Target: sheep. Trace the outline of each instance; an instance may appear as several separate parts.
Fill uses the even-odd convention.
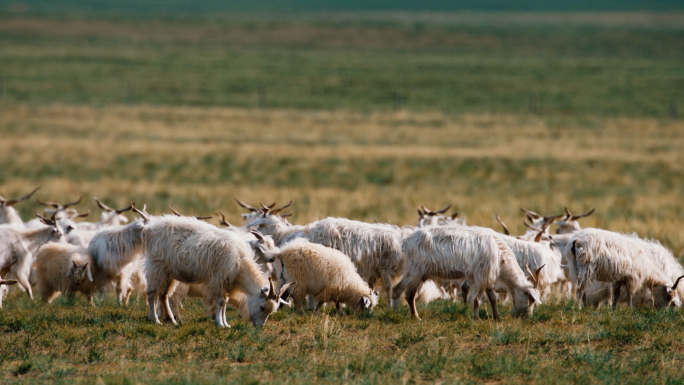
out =
[[[164,216],[151,222],[145,230],[144,239],[145,268],[148,287],[147,292],[149,319],[156,323],[160,323],[156,310],[157,300],[162,299],[164,310],[169,317],[172,324],[176,324],[169,302],[169,295],[173,290],[174,281],[189,283],[205,283],[209,300],[215,304],[216,313],[215,322],[218,327],[230,327],[225,321],[226,298],[241,292],[246,295],[238,305],[238,310],[244,320],[249,320],[256,326],[263,326],[271,313],[276,312],[280,304],[271,280],[263,276],[253,258],[253,252],[241,236],[233,232],[221,230],[209,224],[192,218]]]
[[[24,228],[24,223],[14,207],[13,206],[17,203],[28,200],[36,192],[41,188],[37,187],[31,192],[19,198],[13,199],[8,200],[1,196],[0,197],[0,225],[5,224],[16,226],[20,228]]]
[[[663,270],[664,264],[664,258],[657,252],[655,244],[646,242],[635,237],[599,229],[588,228],[576,232],[564,248],[563,253],[569,263],[570,273],[578,288],[578,298],[585,303],[588,289],[595,281],[611,283],[613,287],[612,303],[613,309],[617,306],[623,286],[626,292],[628,305],[633,308],[633,299],[638,292],[646,289],[651,291],[653,298],[652,302],[654,307],[680,306],[680,298],[677,288],[679,281],[684,275],[674,279],[668,272]]]
[[[148,214],[143,213],[132,207],[137,212],[143,217],[143,221],[138,221],[122,226],[103,228],[94,235],[88,245],[88,249],[94,263],[105,279],[116,281],[117,298],[120,304],[127,305],[131,289],[128,284],[130,277],[134,270],[124,268],[142,257],[142,233],[151,218]]]
[[[37,287],[42,299],[49,303],[62,292],[68,299],[76,292],[84,293],[89,302],[93,304],[93,293],[99,291],[103,285],[100,275],[96,272],[97,282],[93,278],[92,270],[94,265],[87,249],[69,244],[55,243],[48,243],[37,253],[35,262]]]
[[[33,257],[40,247],[49,242],[63,241],[63,235],[54,218],[54,213],[51,219],[44,218],[37,214],[44,225],[40,228],[31,230],[21,230],[13,226],[9,225],[0,226],[0,266],[6,266],[12,264],[10,271],[17,279],[19,284],[27,293],[33,301],[33,296],[29,280],[29,276],[33,261]]]
[[[2,301],[4,297],[5,297],[9,290],[8,286],[16,284],[18,280],[11,280],[5,279],[6,275],[9,271],[11,267],[15,262],[2,268],[0,272],[0,311],[2,308]]]
[[[456,226],[437,226],[418,229],[404,241],[403,250],[407,260],[403,278],[397,286],[396,291],[405,291],[411,314],[416,319],[421,320],[415,308],[415,298],[419,288],[426,279],[436,278],[452,280],[464,278],[472,289],[467,299],[474,304],[473,317],[479,320],[479,299],[485,292],[491,303],[495,319],[500,319],[494,289],[498,280],[513,293],[513,316],[530,315],[535,304],[541,304],[539,293],[526,278],[516,262],[513,253],[499,235],[489,228]]]
[[[581,230],[578,220],[582,218],[586,217],[595,212],[595,208],[584,214],[575,216],[576,215],[571,214],[567,207],[564,207],[566,214],[562,221],[554,223],[559,226],[556,231],[557,234],[566,234],[575,232]]]
[[[352,310],[371,310],[377,303],[377,297],[368,285],[357,272],[356,268],[348,256],[337,250],[302,239],[296,239],[281,248],[276,257],[282,264],[276,263],[285,282],[296,282],[291,290],[294,306],[301,312],[304,306],[306,296],[311,295],[317,303],[315,314],[325,302],[334,302],[340,312],[340,304],[344,304]]]

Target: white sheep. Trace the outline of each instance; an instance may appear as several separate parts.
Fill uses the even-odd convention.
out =
[[[264,325],[269,315],[277,310],[280,304],[279,299],[271,282],[264,277],[254,261],[253,252],[241,236],[233,232],[221,230],[209,224],[193,218],[164,216],[151,222],[145,231],[144,242],[145,265],[148,288],[147,292],[149,315],[151,321],[160,323],[156,310],[157,301],[161,297],[165,311],[172,323],[176,324],[169,302],[169,296],[175,281],[187,283],[204,283],[211,302],[215,304],[216,312],[215,321],[218,327],[230,327],[225,322],[226,297],[230,298],[238,292],[245,293],[245,299],[239,305],[238,310],[243,318],[258,326]]]
[[[404,241],[403,250],[407,260],[403,278],[397,287],[398,291],[405,291],[412,317],[419,318],[415,305],[416,293],[425,280],[435,278],[451,280],[462,279],[467,281],[471,289],[468,301],[474,303],[473,314],[474,318],[479,318],[479,299],[486,293],[492,305],[495,320],[500,318],[496,304],[495,284],[499,281],[513,293],[513,316],[528,315],[533,309],[535,303],[540,304],[539,293],[527,279],[517,263],[511,250],[496,232],[488,228],[456,226],[437,226],[418,229]]]
[[[339,312],[341,303],[353,310],[364,310],[371,309],[377,304],[377,297],[368,285],[357,272],[356,268],[348,256],[337,250],[302,239],[297,239],[282,247],[276,258],[282,262],[281,266],[276,261],[275,265],[285,282],[294,282],[291,293],[296,308],[302,312],[305,302],[305,297],[311,295],[317,304],[315,312],[326,302],[334,302]]]
[[[32,300],[33,298],[32,290],[29,281],[29,277],[35,254],[41,246],[49,242],[63,241],[63,234],[54,219],[54,216],[50,219],[38,216],[44,225],[41,228],[29,230],[22,230],[11,225],[4,225],[0,226],[0,266],[5,266],[12,265],[10,272],[17,278],[18,282],[24,289]]]
[[[0,195],[0,225],[5,224],[16,226],[22,228],[24,227],[24,223],[14,207],[13,206],[17,203],[28,200],[34,193],[41,188],[38,187],[28,194],[19,198],[13,199],[6,199]]]
[[[659,308],[671,305],[677,306],[681,303],[677,288],[680,277],[673,279],[673,275],[663,270],[663,263],[657,255],[655,244],[646,242],[635,237],[599,229],[588,228],[576,232],[564,248],[563,253],[569,264],[570,275],[577,284],[579,300],[586,303],[587,290],[596,281],[611,283],[613,287],[613,296],[612,307],[616,306],[620,298],[623,286],[626,292],[628,305],[632,308],[634,296],[640,291],[649,289],[653,297],[653,306]]]
[[[41,248],[37,254],[35,263],[37,288],[43,300],[49,303],[61,293],[68,298],[78,291],[85,294],[89,302],[93,302],[93,293],[100,291],[103,286],[102,280],[95,281],[91,271],[94,267],[87,249],[75,245],[60,243],[49,243]],[[99,278],[97,271],[94,277]]]

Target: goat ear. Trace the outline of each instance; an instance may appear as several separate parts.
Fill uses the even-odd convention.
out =
[[[539,305],[543,304],[542,303],[536,290],[529,290],[528,289],[527,294],[530,300]]]
[[[538,285],[539,281],[539,278],[541,270],[545,267],[545,264],[540,267],[534,272],[535,280],[537,283]]]
[[[292,303],[289,301],[283,300],[285,299],[280,298],[279,300],[279,304],[282,305],[284,305],[290,307],[292,306]]]
[[[6,280],[2,279],[1,281],[0,279],[0,284],[9,285],[13,285],[17,283],[19,281],[15,280]]]
[[[85,266],[87,277],[89,280],[89,281],[93,282],[93,280],[89,266],[89,261]]]

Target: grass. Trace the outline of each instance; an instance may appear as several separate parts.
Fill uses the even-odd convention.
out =
[[[680,64],[684,58],[683,13],[508,13],[448,14],[430,13],[412,18],[411,14],[386,12],[359,16],[330,14],[273,18],[252,16],[189,20],[141,20],[131,17],[93,19],[74,16],[49,18],[18,14],[0,16],[0,57],[5,103],[40,104],[62,103],[104,105],[115,103],[137,103],[167,105],[222,106],[256,108],[259,104],[258,87],[266,87],[266,105],[279,108],[373,111],[399,109],[441,111],[448,113],[526,113],[533,97],[543,115],[668,117],[672,102],[684,104],[684,71]]]

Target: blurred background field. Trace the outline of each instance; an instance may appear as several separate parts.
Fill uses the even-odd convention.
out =
[[[34,1],[0,3],[0,195],[18,197],[41,185],[40,199],[66,202],[84,196],[80,209],[100,213],[91,198],[96,195],[111,206],[123,207],[130,200],[148,205],[150,213],[166,213],[168,204],[188,215],[210,215],[221,209],[234,224],[242,225],[234,195],[251,204],[294,201],[292,222],[305,223],[331,215],[403,225],[416,223],[416,206],[424,204],[433,210],[451,204],[472,224],[498,228],[493,216],[498,213],[515,233],[523,233],[521,206],[546,214],[560,214],[565,206],[578,213],[598,208],[583,224],[657,238],[681,259],[684,254],[684,135],[684,5],[678,1],[497,1],[463,2],[257,1],[247,2],[181,1]],[[627,382],[681,381],[683,319],[681,313],[580,311],[567,301],[543,306],[532,321],[511,321],[504,306],[504,324],[472,323],[464,305],[430,304],[422,324],[408,320],[405,308],[395,314],[382,305],[374,316],[352,316],[334,321],[282,312],[258,335],[233,316],[234,331],[216,332],[195,302],[187,305],[188,323],[177,330],[146,324],[143,301],[124,311],[108,302],[90,313],[81,302],[58,301],[54,313],[17,295],[9,299],[0,315],[4,341],[0,364],[9,381],[85,381],[99,375],[109,382],[126,382],[125,366],[136,380],[151,382],[283,381],[428,382],[457,378],[463,381],[539,381]],[[33,202],[16,205],[26,221],[41,207]],[[225,347],[207,345],[225,338]],[[341,351],[349,360],[337,360]]]

